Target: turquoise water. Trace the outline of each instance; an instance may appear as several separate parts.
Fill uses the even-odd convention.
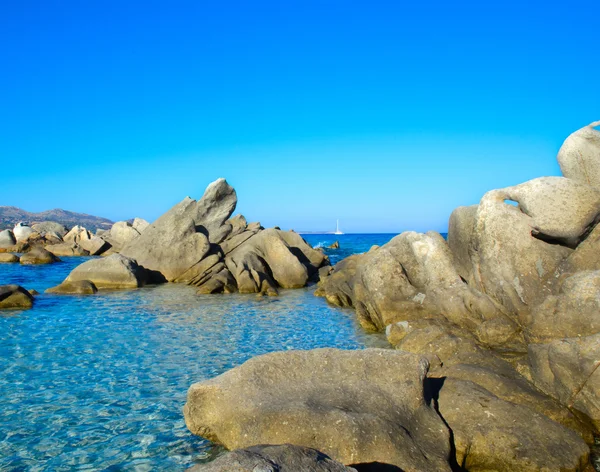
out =
[[[130,291],[107,292],[92,296],[39,295],[31,311],[0,311],[0,471],[125,470],[183,470],[196,462],[209,461],[216,450],[211,444],[189,433],[183,421],[182,409],[187,389],[192,383],[215,376],[256,355],[279,350],[330,347],[349,349],[388,345],[381,336],[365,334],[357,324],[352,311],[330,308],[323,300],[312,295],[313,288],[282,292],[278,298],[260,298],[253,295],[196,295],[194,288],[178,285],[162,285]],[[40,292],[61,282],[71,270],[86,258],[64,258],[63,262],[46,266],[25,266],[0,263],[0,284],[17,283]],[[383,244],[394,235],[330,235],[341,242],[342,249],[327,251],[334,262],[350,253],[368,250],[372,244]],[[312,244],[329,241],[329,235],[306,235]]]

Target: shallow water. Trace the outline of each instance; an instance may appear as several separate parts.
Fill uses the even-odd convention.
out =
[[[208,460],[214,452],[210,443],[190,434],[185,426],[182,413],[187,389],[192,383],[215,376],[257,355],[278,350],[329,347],[348,349],[388,345],[381,336],[365,334],[358,325],[352,312],[329,307],[323,299],[312,296],[312,289],[284,291],[276,298],[260,298],[253,295],[196,295],[194,288],[178,285],[162,285],[131,291],[113,291],[90,296],[39,295],[30,311],[0,311],[0,470],[133,470],[183,470],[194,463]],[[46,266],[25,266],[0,263],[0,284],[17,283],[40,292],[61,282],[71,270],[86,258],[64,258],[63,262]],[[340,251],[328,251],[335,261]],[[350,239],[345,244],[348,252]]]

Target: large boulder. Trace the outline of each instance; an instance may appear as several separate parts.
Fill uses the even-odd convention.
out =
[[[20,258],[16,255],[11,253],[0,253],[0,263],[15,263],[19,262]]]
[[[62,238],[64,236],[68,233],[67,227],[60,223],[52,221],[46,221],[38,223],[32,225],[32,229],[37,232],[44,236],[48,233],[55,233]]]
[[[141,234],[144,230],[150,226],[150,224],[144,219],[137,217],[132,221],[132,226],[137,232]]]
[[[456,463],[464,470],[472,472],[512,472],[565,471],[574,472],[591,470],[589,460],[589,449],[584,440],[575,432],[526,407],[501,399],[472,381],[452,378],[439,379],[442,386],[438,394],[437,403],[440,414],[453,432],[453,442],[456,453]]]
[[[600,126],[600,120],[589,125],[573,133],[566,139],[558,153],[558,161],[563,175],[566,177],[600,189],[600,132],[594,128]]]
[[[9,248],[15,245],[16,244],[16,240],[13,233],[10,229],[5,229],[7,230],[0,231],[0,248]]]
[[[91,281],[87,280],[79,280],[75,281],[66,281],[55,287],[50,288],[45,291],[45,293],[58,294],[73,294],[84,295],[93,294],[97,293],[98,289]]]
[[[55,244],[48,245],[44,248],[56,256],[87,256],[91,254],[79,245],[75,243],[59,243]]]
[[[35,247],[28,252],[20,257],[20,263],[25,265],[42,264],[47,264],[57,262],[61,260],[53,254],[42,247]]]
[[[212,462],[204,464],[199,464],[189,469],[188,472],[295,472],[301,471],[320,472],[356,472],[356,469],[345,466],[317,450],[300,446],[286,444],[284,445],[261,445],[233,451],[223,455]]]
[[[8,309],[31,308],[33,305],[33,296],[24,288],[18,285],[2,285],[0,288],[0,309]]]
[[[125,256],[133,258],[142,266],[151,272],[155,281],[173,281],[189,270],[192,266],[200,261],[209,253],[211,244],[217,244],[223,241],[231,231],[232,226],[225,223],[234,210],[237,202],[235,190],[223,179],[219,179],[209,185],[201,200],[197,201],[188,197],[164,214],[142,232],[140,236],[125,246],[121,252]]]
[[[325,260],[323,254],[313,249],[295,233],[272,229],[267,229],[258,233],[235,250],[226,259],[226,265],[237,280],[245,279],[245,273],[250,273],[253,269],[266,277],[271,278],[282,288],[299,288],[304,286]],[[250,275],[248,279],[254,279]],[[258,281],[254,282],[258,287]],[[255,292],[261,290],[249,290]]]
[[[399,351],[376,349],[349,351],[330,349],[318,349],[311,351],[292,351],[269,354],[254,358],[214,379],[195,384],[190,387],[184,413],[187,426],[192,432],[231,449],[244,448],[256,444],[277,444],[288,443],[307,447],[318,448],[333,459],[348,465],[378,463],[413,471],[450,471],[449,431],[424,396],[424,382],[429,364],[423,357]]]
[[[105,258],[95,259],[87,261],[73,269],[64,282],[90,281],[99,289],[116,289],[137,288],[143,286],[146,281],[146,271],[138,265],[136,261],[120,254],[114,254]]]
[[[17,243],[25,241],[29,238],[31,234],[35,232],[31,227],[25,225],[20,221],[13,229],[13,233]]]

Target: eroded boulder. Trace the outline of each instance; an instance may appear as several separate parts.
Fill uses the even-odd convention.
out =
[[[55,233],[62,238],[64,236],[68,233],[67,227],[60,223],[52,221],[46,221],[34,224],[31,226],[33,230],[39,233],[44,236],[48,233]]]
[[[31,234],[35,232],[30,226],[24,225],[21,221],[15,226],[12,231],[17,243],[26,241]]]
[[[114,254],[107,257],[98,259],[94,259],[87,261],[73,269],[64,282],[72,283],[82,281],[90,281],[99,289],[118,289],[137,288],[143,286],[146,282],[146,271],[138,265],[136,261],[120,254]]]
[[[234,210],[237,202],[235,191],[224,179],[219,179],[208,186],[202,198],[198,202],[188,197],[164,214],[142,232],[140,236],[126,245],[121,252],[125,256],[133,258],[142,266],[151,272],[155,281],[174,281],[182,276],[194,265],[203,259],[210,252],[211,244],[219,244],[231,231],[233,226],[225,223]]]
[[[44,248],[39,246],[33,248],[28,252],[24,254],[20,257],[20,264],[47,264],[57,262],[61,260],[50,252]]]
[[[18,263],[20,259],[17,255],[10,253],[0,253],[0,263]]]
[[[342,464],[382,463],[413,471],[449,471],[449,432],[441,419],[425,400],[423,383],[428,369],[428,361],[420,356],[398,351],[378,349],[347,351],[332,349],[319,349],[310,351],[289,351],[258,356],[214,379],[191,385],[184,411],[186,423],[191,432],[232,449],[249,447],[254,444],[275,444],[288,443],[319,449]]]

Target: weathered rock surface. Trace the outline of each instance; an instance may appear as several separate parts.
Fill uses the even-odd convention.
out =
[[[33,305],[33,296],[24,288],[18,285],[2,285],[0,288],[0,309],[23,308],[31,308]]]
[[[500,399],[484,388],[471,381],[446,378],[443,382],[437,402],[440,414],[452,430],[458,465],[469,471],[525,472],[550,471],[584,471],[589,465],[589,449],[585,442],[577,433],[525,407]]]
[[[74,246],[76,245],[80,247],[91,255],[99,255],[109,248],[109,245],[106,241],[99,237],[90,233],[86,228],[79,226],[75,226],[65,235],[63,239],[65,243],[69,243]]]
[[[557,295],[550,295],[530,312],[523,315],[522,321],[528,341],[532,343],[542,343],[554,339],[584,336],[600,333],[600,270],[596,271],[583,271],[571,276],[564,281]]]
[[[17,255],[10,253],[0,253],[0,263],[18,263],[20,259]]]
[[[449,471],[449,432],[439,416],[428,404],[424,396],[423,385],[429,364],[423,357],[398,351],[377,349],[350,351],[330,349],[318,349],[311,351],[292,351],[264,355],[250,360],[218,377],[191,386],[184,410],[186,423],[191,431],[231,449],[248,447],[254,444],[274,444],[289,443],[307,447],[318,448],[335,460],[345,464],[357,464],[377,462],[412,471]]]
[[[600,189],[600,132],[594,128],[600,126],[600,120],[584,127],[570,135],[563,144],[558,154],[558,160],[562,173],[566,177]]]
[[[47,264],[57,262],[61,260],[53,254],[42,247],[35,247],[28,252],[20,257],[20,264]]]
[[[37,232],[44,236],[48,233],[55,233],[62,238],[68,233],[67,227],[60,223],[52,221],[44,221],[46,222],[37,223],[32,225],[32,229]]]
[[[75,243],[60,243],[58,244],[52,244],[45,247],[46,250],[52,253],[57,256],[88,256],[89,252],[83,249],[82,247]]]
[[[224,224],[235,208],[237,200],[235,190],[223,179],[219,179],[208,186],[201,200],[197,201],[188,197],[164,214],[142,232],[140,237],[126,245],[121,252],[124,255],[135,259],[141,266],[150,271],[157,280],[173,281],[181,276],[195,264],[202,260],[209,252],[211,243],[219,244],[232,229],[231,224]]]
[[[438,233],[432,232],[425,234],[406,232],[392,239],[388,244],[335,266],[334,272],[321,283],[317,295],[325,295],[327,300],[335,304],[354,306],[361,324],[369,329],[383,330],[389,324],[401,321],[442,316],[454,323],[470,330],[483,342],[491,346],[515,349],[525,349],[518,325],[510,319],[503,307],[487,296],[473,289],[462,280],[453,263],[453,257],[445,241]]]
[[[11,230],[7,229],[6,230],[0,231],[0,248],[9,248],[15,245],[16,244],[16,240]]]
[[[593,335],[559,339],[555,339],[546,343],[529,344],[529,357],[531,364],[531,374],[535,385],[544,392],[580,413],[594,425],[597,431],[600,429],[600,333]]]
[[[344,465],[331,459],[326,455],[314,449],[288,444],[283,445],[261,445],[233,451],[221,456],[214,461],[206,464],[199,464],[187,470],[190,472],[321,472],[356,472],[356,469]]]
[[[79,280],[71,282],[66,281],[55,287],[50,288],[45,291],[45,293],[58,294],[93,294],[97,293],[98,289],[91,281],[87,280]]]
[[[474,280],[473,273],[473,269],[470,257],[469,248],[473,235],[478,207],[477,205],[474,205],[466,207],[462,206],[455,209],[452,213],[449,220],[447,240],[450,249],[454,257],[456,269],[459,274],[467,283],[472,284]]]
[[[146,281],[146,272],[132,259],[119,254],[114,254],[105,258],[95,259],[87,261],[73,269],[63,283],[68,282],[90,281],[99,289],[116,289],[137,288],[143,286]]]

